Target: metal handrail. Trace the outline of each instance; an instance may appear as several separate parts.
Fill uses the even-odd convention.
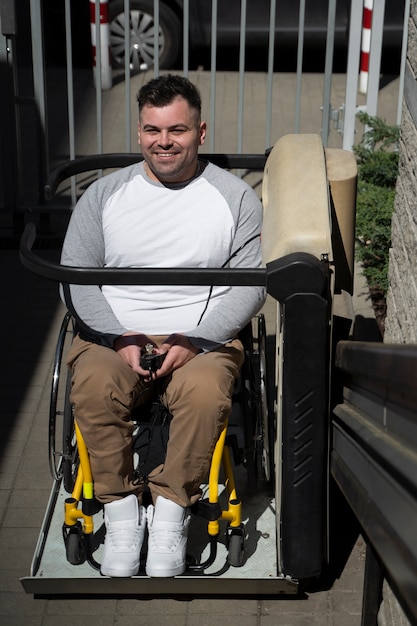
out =
[[[144,285],[157,284],[184,285],[193,285],[250,286],[266,286],[266,270],[259,268],[223,268],[108,268],[74,267],[62,265],[44,260],[32,251],[32,247],[36,238],[36,228],[34,224],[28,223],[21,237],[19,250],[21,262],[27,269],[44,278],[63,283],[68,283],[90,285],[99,284],[116,285],[127,285],[140,284]]]
[[[66,179],[73,176],[84,172],[112,168],[121,168],[143,160],[142,154],[138,153],[106,153],[89,155],[66,161],[53,170],[44,189],[46,198],[51,199],[54,195],[60,183]],[[254,171],[263,171],[267,156],[264,154],[201,154],[200,157],[226,169],[248,169]]]
[[[383,578],[388,580],[408,618],[415,624],[417,619],[417,601],[415,590],[417,583],[417,544],[414,529],[417,506],[417,388],[415,383],[417,375],[417,344],[385,344],[369,342],[342,341],[337,344],[335,363],[343,388],[343,400],[333,409],[330,470],[358,520],[367,544],[362,620],[362,624],[376,623],[382,596]]]

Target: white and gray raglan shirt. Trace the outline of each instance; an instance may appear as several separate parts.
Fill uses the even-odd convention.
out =
[[[142,162],[119,170],[98,180],[87,189],[77,204],[71,217],[64,243],[61,261],[63,265],[80,267],[167,268],[218,268],[222,267],[261,268],[260,238],[262,215],[261,203],[252,188],[240,179],[211,163],[206,164],[201,174],[184,186],[167,186],[153,181],[146,174]],[[86,339],[112,347],[114,339],[127,331],[135,331],[149,335],[185,334],[192,343],[203,350],[210,350],[231,340],[260,309],[265,299],[265,290],[260,287],[249,287],[150,285],[98,285],[62,285],[63,299],[77,321],[81,335]]]

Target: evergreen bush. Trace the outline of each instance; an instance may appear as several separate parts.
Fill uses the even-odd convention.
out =
[[[391,225],[395,194],[395,186],[398,173],[398,148],[400,131],[399,127],[387,125],[385,121],[377,117],[371,116],[364,112],[360,112],[357,117],[365,126],[365,132],[359,144],[353,148],[358,164],[358,183],[356,225],[356,258],[363,263],[364,273],[371,291],[380,291],[385,298],[388,287],[388,265],[389,249],[391,245]]]

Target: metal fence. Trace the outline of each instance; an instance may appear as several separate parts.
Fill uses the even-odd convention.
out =
[[[385,0],[328,0],[325,42],[321,72],[314,74],[304,72],[305,56],[306,12],[310,0],[299,0],[296,63],[292,72],[277,72],[274,65],[277,11],[280,0],[270,0],[268,41],[265,45],[266,66],[256,72],[247,72],[248,50],[246,38],[250,0],[240,0],[239,21],[238,65],[231,71],[219,70],[218,21],[220,2],[207,0],[211,13],[211,33],[208,65],[202,69],[190,69],[190,21],[193,17],[192,2],[183,0],[181,19],[182,40],[181,63],[175,70],[195,80],[202,91],[209,132],[205,148],[210,152],[227,152],[231,153],[262,152],[273,144],[283,133],[320,132],[323,144],[351,149],[356,140],[356,116],[359,105],[373,115],[378,114],[380,90],[380,66],[384,26]],[[125,37],[124,46],[124,68],[117,71],[108,64],[109,33],[106,29],[106,0],[90,0],[91,42],[94,47],[95,65],[93,82],[93,68],[81,70],[73,65],[73,48],[79,26],[72,21],[71,0],[56,0],[64,7],[66,67],[59,70],[45,66],[44,0],[28,0],[19,6],[20,14],[25,11],[29,26],[31,63],[28,67],[19,57],[22,40],[16,27],[16,8],[14,0],[2,0],[0,15],[0,64],[2,84],[6,87],[1,109],[2,141],[2,190],[1,205],[17,213],[28,206],[35,208],[44,206],[43,186],[52,167],[64,159],[91,153],[136,151],[136,109],[132,90],[151,76],[159,74],[159,39],[155,35],[153,45],[154,66],[143,67],[139,75],[132,70],[130,59],[131,42],[130,1],[123,0]],[[337,75],[333,72],[336,16],[341,3],[349,9],[349,41],[345,73]],[[362,52],[364,1],[373,4],[371,43],[367,95],[358,93],[358,77]],[[404,4],[403,47],[399,77],[395,81],[396,117],[391,123],[400,123],[408,20],[410,0],[397,0]],[[153,0],[153,18],[154,33],[159,33],[162,0]],[[74,180],[71,187],[71,202],[75,202],[76,188]]]

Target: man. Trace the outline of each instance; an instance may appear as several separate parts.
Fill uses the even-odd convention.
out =
[[[106,534],[101,572],[110,576],[132,576],[138,572],[141,548],[147,524],[149,534],[146,573],[150,576],[175,576],[184,572],[190,506],[200,498],[200,485],[207,477],[213,449],[230,411],[233,386],[243,360],[243,348],[236,335],[264,304],[264,290],[256,287],[182,286],[90,286],[62,285],[64,300],[76,319],[79,330],[68,358],[73,373],[71,397],[76,417],[90,454],[96,499],[104,504]],[[150,81],[138,94],[139,111],[138,138],[144,161],[108,175],[90,186],[78,203],[71,218],[62,253],[63,265],[95,267],[260,267],[261,205],[253,190],[243,181],[198,157],[198,147],[204,143],[207,125],[201,121],[201,98],[195,86],[182,76],[165,75]],[[131,410],[157,393],[172,415],[165,464],[154,469],[147,478],[153,502],[146,510],[141,503],[143,484],[133,478]],[[150,343],[155,352],[166,356],[154,374],[140,365],[141,350]]]

